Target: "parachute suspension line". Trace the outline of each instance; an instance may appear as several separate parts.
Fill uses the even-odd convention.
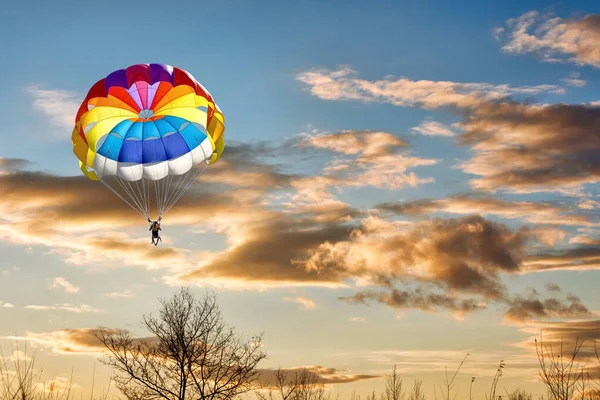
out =
[[[189,170],[185,173],[177,176],[177,178],[173,178],[171,175],[171,182],[169,182],[167,189],[168,193],[164,204],[163,213],[161,213],[161,217],[163,216],[166,211],[166,209],[171,202],[172,200],[176,195],[176,193],[178,193],[176,188],[178,187],[180,183],[184,176],[186,176],[189,172]],[[174,179],[177,182],[173,185],[171,184]]]
[[[146,215],[148,219],[149,218],[150,208],[150,204],[148,191],[146,187],[149,186],[149,182],[146,186],[146,178],[142,178],[142,190],[144,194],[144,198],[146,207],[145,206],[146,211]]]
[[[169,192],[170,184],[173,180],[173,176],[171,175],[167,175],[167,176],[161,183],[161,205],[159,215],[159,217],[162,217],[164,213],[164,209],[167,199]]]
[[[145,207],[144,200],[139,188],[139,181],[132,181],[135,183],[129,183],[133,193],[135,194],[143,210],[145,211]]]
[[[200,175],[205,171],[209,164],[204,160],[204,164],[197,169],[198,170],[191,174],[191,178],[189,182],[185,182],[185,186],[183,188],[167,207],[165,211],[165,214],[172,208],[187,191],[193,184]],[[192,169],[187,172],[189,173]]]
[[[134,192],[129,181],[125,181],[117,175],[115,175],[116,180],[122,188],[136,205],[137,206],[137,210],[147,219],[145,211],[143,207]]]
[[[135,211],[142,216],[144,216],[142,212],[140,212],[140,210],[134,206],[122,196],[114,189],[107,183],[103,180],[101,176],[98,175],[99,181],[103,184],[109,189],[118,197],[128,205]]]
[[[153,182],[154,192],[157,204],[157,207],[159,215],[160,215],[161,205],[160,201],[159,188],[159,184],[157,180],[153,180]]]

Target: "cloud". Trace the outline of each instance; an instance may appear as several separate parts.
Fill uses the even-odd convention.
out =
[[[318,70],[304,72],[297,75],[296,79],[308,86],[312,95],[327,100],[348,100],[355,101],[389,103],[397,106],[410,107],[421,107],[429,109],[444,107],[469,108],[483,101],[499,100],[515,94],[533,95],[543,93],[564,93],[564,89],[556,85],[546,85],[515,87],[508,85],[495,85],[488,83],[461,83],[446,81],[431,81],[427,80],[413,81],[407,78],[402,78],[395,80],[385,80],[369,81],[357,78],[357,72],[348,67],[344,67],[336,71]]]
[[[600,269],[600,249],[596,246],[589,246],[584,245],[566,249],[552,249],[531,254],[523,264],[523,272],[532,272],[556,270],[593,270]]]
[[[49,348],[55,353],[72,355],[77,354],[98,357],[106,354],[106,349],[96,336],[98,328],[69,328],[40,333],[29,332],[23,337],[8,336],[3,339],[16,339],[30,341],[35,347]],[[282,372],[287,379],[293,378],[295,374],[300,374],[305,368],[310,378],[315,380],[319,384],[337,384],[357,382],[363,380],[378,378],[378,375],[354,374],[346,374],[349,371],[316,365],[310,366],[305,367],[281,368]],[[275,381],[276,369],[258,369],[260,383],[264,386],[272,385]],[[152,337],[134,338],[133,342],[144,341],[153,341]]]
[[[447,290],[484,296],[489,299],[498,299],[505,296],[505,288],[499,278],[499,273],[516,273],[525,255],[525,245],[531,238],[526,230],[512,231],[503,225],[489,221],[480,216],[470,216],[454,219],[444,219],[438,218],[413,224],[393,223],[374,216],[364,219],[361,227],[353,231],[349,238],[342,241],[330,241],[309,252],[309,257],[301,261],[307,269],[325,273],[332,270],[346,271],[374,283],[389,283],[395,280],[409,279],[423,283],[428,283]]]
[[[471,181],[473,188],[484,191],[504,189],[516,192],[557,191],[579,188],[583,184],[600,182],[600,162],[596,155],[600,149],[600,141],[597,134],[600,127],[600,107],[576,104],[528,105],[514,102],[492,103],[481,103],[470,111],[464,121],[459,124],[463,132],[460,138],[462,144],[468,145],[474,150],[474,157],[458,165],[465,172],[479,177]]]
[[[276,146],[268,142],[243,143],[228,140],[224,156],[204,173],[201,178],[202,182],[210,183],[216,186],[224,185],[242,188],[254,188],[266,190],[272,190],[287,187],[291,178],[298,176],[292,173],[283,172],[284,166],[279,164],[273,164],[270,159],[275,156],[287,154],[288,149],[283,146]]]
[[[299,296],[295,297],[285,297],[282,299],[283,301],[296,303],[301,305],[302,308],[307,309],[314,309],[317,307],[316,303],[312,299],[304,297],[305,296]]]
[[[464,172],[477,176],[469,182],[474,189],[484,191],[507,190],[524,193],[540,191],[569,191],[578,190],[582,184],[599,182],[600,163],[595,155],[599,152],[600,141],[596,140],[599,122],[600,107],[586,104],[543,104],[521,103],[512,98],[518,95],[537,95],[545,93],[558,93],[565,90],[553,85],[514,88],[507,85],[426,81],[412,81],[408,79],[369,81],[357,78],[356,72],[348,68],[337,71],[313,71],[300,74],[297,78],[308,85],[313,95],[330,100],[350,100],[368,102],[385,102],[404,107],[411,106],[433,109],[448,108],[464,117],[462,122],[454,124],[462,133],[456,137],[460,144],[471,147],[474,156],[456,166]]]
[[[44,305],[28,305],[23,308],[28,309],[39,311],[64,311],[76,313],[80,313],[101,312],[97,308],[84,304],[80,305],[76,305],[65,303],[66,304]]]
[[[421,215],[427,215],[433,213],[446,213],[467,215],[478,214],[485,216],[496,216],[508,219],[520,219],[535,224],[546,224],[574,226],[598,226],[600,221],[594,221],[590,215],[578,213],[572,213],[569,208],[560,204],[547,202],[511,201],[479,194],[466,194],[440,199],[421,199],[410,201],[390,203],[384,203],[377,205],[378,209],[408,216]]]
[[[511,370],[516,371],[519,376],[530,376],[529,372],[536,375],[538,366],[537,361],[520,349],[503,349],[499,351],[484,351],[474,346],[467,346],[457,349],[440,348],[433,344],[427,349],[409,350],[401,349],[372,351],[365,354],[358,355],[370,363],[381,367],[385,374],[389,374],[389,365],[397,365],[397,371],[401,374],[413,375],[439,372],[443,373],[447,370],[455,370],[465,355],[470,354],[461,368],[461,374],[472,376],[489,378],[490,372],[494,374],[500,360],[504,360]]]
[[[563,78],[562,81],[566,84],[570,86],[577,87],[584,87],[587,83],[587,81],[583,79],[580,79],[580,73],[576,72],[574,72],[570,74],[568,78]]]
[[[533,320],[543,318],[559,318],[588,317],[592,315],[590,311],[586,306],[582,304],[580,298],[571,294],[567,295],[565,302],[553,297],[540,300],[538,292],[534,291],[527,296],[516,296],[508,301],[508,309],[505,314],[505,319],[511,322],[520,323],[527,320]]]
[[[46,246],[72,264],[81,265],[106,264],[107,260],[113,260],[112,265],[140,266],[146,268],[175,268],[189,263],[194,255],[187,250],[174,247],[150,247],[146,223],[121,200],[98,182],[93,182],[82,176],[62,177],[36,172],[15,171],[4,175],[0,174],[0,213],[8,218],[6,222],[0,222],[9,242],[30,245]],[[202,190],[191,189],[168,214],[168,224],[162,228],[193,225],[209,228],[218,220],[253,219],[245,215],[247,211],[258,207],[256,199],[232,190],[212,193],[206,185],[198,184]],[[134,237],[126,231],[134,228],[144,233],[144,239]]]
[[[231,245],[224,251],[206,255],[195,270],[181,274],[176,277],[177,281],[202,283],[219,280],[232,283],[236,281],[244,285],[298,285],[333,286],[340,285],[344,274],[344,270],[312,271],[291,262],[295,259],[305,257],[308,251],[329,240],[344,240],[351,230],[351,221],[318,222],[311,216],[288,215],[272,212],[263,212],[259,221],[250,222],[225,228],[230,236]]]
[[[560,356],[571,359],[575,348],[579,347],[578,353],[574,360],[574,369],[581,371],[582,369],[592,377],[596,379],[600,378],[600,369],[596,361],[597,355],[596,350],[600,351],[600,347],[597,347],[600,339],[600,319],[581,319],[574,320],[554,321],[531,321],[521,328],[522,332],[532,335],[525,340],[515,344],[515,348],[528,349],[535,355],[536,347],[538,351],[544,350],[546,358]]]
[[[469,313],[487,308],[485,302],[473,298],[465,299],[458,299],[445,294],[433,293],[429,293],[421,288],[413,290],[400,290],[394,288],[387,292],[367,291],[361,291],[350,297],[340,297],[340,299],[352,304],[360,303],[365,304],[367,300],[373,300],[387,305],[393,308],[404,309],[417,309],[428,312],[436,312],[442,310],[450,310],[456,317],[460,318]]]
[[[6,302],[7,303],[0,302],[1,306],[0,307],[5,308],[14,308],[14,305],[10,303]]]
[[[75,286],[62,277],[59,277],[55,278],[51,287],[51,288],[56,289],[61,289],[70,294],[74,294],[79,292],[80,288]]]
[[[588,65],[600,68],[600,15],[592,14],[586,15],[579,19],[575,18],[566,19],[552,16],[548,14],[542,15],[536,11],[530,11],[515,19],[511,18],[506,22],[506,31],[497,37],[504,43],[501,49],[508,53],[519,54],[534,54],[540,57],[544,62],[572,62],[578,65]]]
[[[42,89],[37,86],[29,86],[26,90],[34,99],[33,106],[44,114],[52,124],[61,129],[62,132],[61,137],[67,135],[63,132],[68,132],[69,137],[75,123],[75,116],[80,105],[81,101],[78,100],[78,94],[64,90]]]
[[[130,298],[135,297],[135,293],[131,290],[129,289],[127,289],[121,292],[114,292],[106,293],[107,298],[108,297],[115,298]]]
[[[21,170],[31,165],[31,164],[28,160],[17,158],[8,158],[0,157],[0,174]]]
[[[80,329],[61,329],[49,332],[39,333],[28,332],[22,337],[3,337],[6,339],[13,339],[26,340],[37,346],[45,348],[50,348],[53,352],[67,354],[76,354],[99,355],[103,354],[104,350],[104,346],[95,336],[96,329],[92,328],[82,328]]]
[[[99,328],[65,328],[42,333],[28,332],[22,337],[6,336],[2,339],[19,340],[24,340],[30,342],[33,346],[38,347],[51,349],[54,353],[65,354],[74,354],[96,356],[105,355],[107,350],[100,340],[95,336],[99,332]],[[150,342],[156,339],[152,337],[139,337],[131,339],[134,344],[141,341]],[[102,328],[108,331],[120,332],[121,330]]]
[[[442,136],[451,137],[457,134],[449,127],[445,125],[435,121],[423,121],[419,126],[412,128],[412,130],[423,135],[428,136]]]
[[[317,365],[313,366],[286,368],[281,368],[280,370],[286,382],[292,382],[296,379],[300,378],[302,373],[306,371],[307,382],[312,382],[325,385],[350,383],[379,378],[379,375],[355,374],[344,374],[345,370],[341,370],[334,368]],[[262,388],[276,388],[276,375],[279,370],[271,369],[257,369],[259,375],[258,380]]]
[[[299,148],[310,147],[328,151],[338,155],[326,165],[322,179],[326,179],[328,184],[333,185],[357,187],[369,186],[394,190],[407,186],[415,187],[421,184],[433,182],[433,178],[420,178],[408,170],[418,167],[436,165],[440,160],[415,157],[410,155],[405,141],[389,133],[382,132],[356,131],[347,130],[333,133],[325,132],[302,135],[298,143]]]

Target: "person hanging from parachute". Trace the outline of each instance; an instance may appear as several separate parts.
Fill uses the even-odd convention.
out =
[[[151,224],[152,242],[155,246],[162,240],[159,233],[162,219],[192,185],[207,167],[219,159],[224,149],[224,115],[209,92],[187,71],[164,64],[137,64],[113,72],[93,85],[78,110],[72,135],[73,152],[78,159],[81,172],[91,180],[99,181]],[[153,222],[150,218],[151,206],[159,215]]]
[[[162,230],[160,226],[160,222],[161,218],[158,219],[160,220],[152,221],[148,218],[148,222],[152,224],[151,225],[149,229],[149,232],[151,229],[152,233],[152,245],[153,243],[156,247],[159,241],[163,242],[160,236],[159,231]]]

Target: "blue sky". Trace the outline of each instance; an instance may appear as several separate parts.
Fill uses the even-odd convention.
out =
[[[28,335],[41,353],[39,361],[55,373],[66,373],[75,365],[77,382],[88,391],[95,356],[61,353],[56,346],[60,329],[87,329],[99,324],[130,329],[141,335],[140,316],[157,308],[156,297],[169,296],[178,285],[189,284],[200,294],[204,285],[216,289],[227,320],[244,332],[266,331],[267,368],[321,365],[346,371],[339,374],[386,374],[397,361],[408,380],[422,374],[430,397],[432,383],[441,381],[441,364],[456,365],[469,350],[476,359],[456,389],[463,394],[471,374],[481,373],[481,382],[490,382],[500,357],[507,358],[506,385],[543,393],[541,384],[536,382],[531,349],[517,348],[540,324],[577,318],[596,322],[598,266],[593,257],[570,255],[563,270],[543,271],[531,254],[541,253],[547,268],[554,250],[598,248],[598,174],[595,160],[579,142],[597,149],[598,105],[591,108],[587,124],[575,106],[600,101],[600,58],[592,52],[562,50],[573,44],[565,37],[552,38],[532,29],[546,25],[571,30],[590,43],[600,43],[599,26],[579,24],[584,16],[600,14],[600,4],[592,1],[567,2],[521,1],[487,2],[314,1],[120,2],[32,2],[13,3],[0,14],[0,108],[4,111],[0,136],[0,159],[25,159],[34,179],[20,168],[0,170],[0,222],[9,234],[1,246],[0,304],[12,304],[0,310],[0,335]],[[164,231],[165,241],[157,251],[174,248],[174,267],[165,264],[147,249],[147,226],[127,209],[92,210],[88,219],[76,213],[93,195],[82,193],[78,204],[71,184],[80,174],[70,141],[74,114],[90,86],[114,70],[135,64],[159,62],[188,70],[211,92],[226,118],[226,144],[264,168],[252,176],[259,181],[274,171],[297,176],[281,179],[282,191],[263,183],[227,186],[218,196],[227,209],[181,208]],[[378,260],[377,244],[398,233],[403,239],[387,248],[408,247],[402,257],[381,258],[381,268],[416,268],[419,280],[396,283],[401,290],[427,283],[452,300],[486,301],[488,308],[457,316],[456,304],[426,313],[415,304],[402,308],[372,296],[366,304],[350,304],[337,298],[356,296],[376,268],[362,276],[348,260],[354,257]],[[283,260],[328,251],[344,274],[344,288],[323,287],[274,262],[271,271],[242,274],[233,264],[245,261],[236,248],[250,242],[266,253],[275,241],[267,238],[272,220],[294,232],[307,217],[325,236],[295,246],[280,242]],[[517,309],[530,286],[544,294],[544,285],[553,282],[578,296],[587,313],[547,310],[547,314],[506,320],[506,308]],[[454,266],[454,257],[492,277],[487,285],[500,284],[510,292],[500,301],[489,294],[491,287],[461,286],[460,277],[445,275],[446,264]],[[255,166],[228,156],[227,147],[217,170],[208,169],[199,182],[201,191],[220,180],[255,172]],[[530,192],[538,172],[526,155],[504,153],[501,143],[513,134],[520,145],[564,176],[539,175],[540,191]],[[373,161],[359,158],[373,133],[384,133],[381,140],[401,139],[400,153],[387,153]],[[454,250],[463,242],[446,242],[445,238],[473,225],[490,227],[495,239],[473,238],[458,257]],[[326,220],[337,213],[357,213],[348,225],[363,232],[362,240],[338,237],[339,221]],[[344,394],[382,389],[382,379],[349,381],[332,387]],[[420,211],[371,214],[384,202],[416,207],[431,199],[438,202]],[[538,11],[528,39],[507,21]],[[512,270],[487,249],[513,235],[497,252],[514,255],[517,264]],[[108,236],[133,247],[131,251],[114,250],[95,241]],[[418,133],[430,121],[454,132],[453,136]],[[304,150],[277,147],[300,137],[308,141]],[[514,166],[526,185],[521,187],[502,174]],[[341,155],[339,146],[357,139],[363,148]],[[331,162],[348,162],[341,176],[327,172]],[[509,111],[496,115],[489,96],[509,94],[495,99]],[[262,155],[252,153],[262,141],[276,148]],[[461,134],[473,133],[478,144],[460,144]],[[266,256],[247,267],[257,269],[271,262]],[[520,236],[539,243],[523,245],[527,255],[521,254]],[[540,104],[559,105],[555,112],[545,113]],[[259,200],[266,199],[288,215],[266,207]],[[481,202],[461,202],[464,196],[482,196]],[[494,170],[504,177],[494,181],[485,172]],[[471,180],[477,178],[490,190],[479,190]],[[431,222],[436,216],[447,222],[447,229]],[[50,187],[42,193],[28,178]],[[544,155],[560,160],[563,151],[568,162],[549,162]],[[318,178],[338,179],[319,187]],[[49,227],[47,231],[33,229],[33,222]],[[429,181],[410,185],[410,176]],[[281,194],[292,196],[292,206],[286,205]],[[452,100],[459,93],[469,106]],[[77,312],[67,310],[60,304],[78,307]],[[474,399],[483,398],[483,383]],[[386,293],[371,282],[367,288]],[[460,164],[472,162],[471,173]],[[412,256],[416,263],[403,265]]]

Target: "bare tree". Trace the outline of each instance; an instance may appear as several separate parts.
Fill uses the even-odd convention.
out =
[[[445,379],[443,383],[444,387],[440,387],[440,391],[442,395],[444,400],[450,400],[450,394],[455,385],[455,380],[457,375],[460,370],[466,359],[469,355],[471,354],[467,353],[457,368],[457,369],[451,378],[449,380],[447,367],[445,367]],[[434,385],[434,395],[437,399],[437,390]]]
[[[403,383],[402,379],[398,373],[396,365],[394,365],[393,370],[391,375],[389,375],[386,384],[385,392],[385,396],[381,396],[386,400],[404,400],[406,394],[403,388]]]
[[[257,375],[256,365],[267,356],[261,351],[262,334],[246,342],[234,334],[233,329],[224,324],[214,295],[206,295],[198,301],[187,288],[183,288],[168,301],[162,300],[158,318],[144,315],[143,320],[146,329],[154,336],[144,339],[134,339],[128,331],[99,328],[95,334],[109,352],[109,359],[102,361],[117,371],[114,380],[118,389],[130,400],[174,399],[181,400],[193,399],[204,400],[215,400],[228,399],[250,390]]]
[[[277,398],[281,400],[326,400],[330,397],[325,395],[325,389],[323,384],[319,381],[319,377],[314,373],[305,368],[300,371],[286,372],[280,368],[275,373],[274,382],[270,382],[265,385],[269,387],[267,394],[256,392],[259,399],[264,400],[273,400]]]
[[[373,389],[372,393],[368,394],[367,393],[366,400],[377,400],[376,392]],[[382,397],[383,399],[383,395],[382,393]]]
[[[579,371],[579,364],[575,360],[583,344],[577,336],[571,354],[565,356],[563,349],[563,339],[561,338],[559,354],[555,354],[551,346],[544,346],[541,335],[539,342],[535,338],[536,350],[540,368],[539,377],[546,386],[551,396],[551,400],[570,400],[575,393],[577,385],[583,375]]]
[[[420,379],[416,378],[414,381],[412,389],[408,397],[409,400],[425,400],[425,396],[422,387],[422,382]]]
[[[533,398],[532,394],[520,389],[515,389],[514,391],[509,393],[509,392],[505,390],[506,391],[508,400],[533,400]]]

